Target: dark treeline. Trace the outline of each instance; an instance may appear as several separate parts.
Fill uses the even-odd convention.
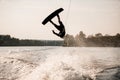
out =
[[[61,40],[32,40],[24,39],[26,40],[21,40],[17,38],[12,37],[9,35],[0,35],[0,46],[73,46],[78,47],[76,46],[87,47],[120,47],[120,35],[118,32],[116,35],[112,36],[108,35],[104,35],[104,36],[100,33],[98,33],[94,35],[89,35],[87,38],[86,35],[81,31],[80,30],[79,35],[78,33],[75,37],[72,35],[66,34],[66,36],[65,36],[63,41]]]
[[[27,40],[29,39],[24,40],[20,40],[16,38],[14,38],[9,35],[0,35],[0,46],[62,46],[63,45],[63,41],[57,40]]]
[[[64,46],[76,46],[91,47],[120,47],[120,35],[118,32],[116,35],[112,36],[108,35],[104,35],[104,36],[100,33],[94,34],[96,35],[89,35],[87,38],[86,36],[81,30],[80,33],[75,36],[75,37],[71,35],[67,34],[64,39]]]

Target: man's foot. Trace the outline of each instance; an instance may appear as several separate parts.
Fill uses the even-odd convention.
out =
[[[53,23],[51,19],[50,21],[52,23]]]
[[[59,21],[60,21],[60,17],[58,13],[57,16]]]

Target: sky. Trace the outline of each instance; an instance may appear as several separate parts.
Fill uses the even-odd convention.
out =
[[[57,32],[58,32],[54,26],[52,24],[48,23],[46,25],[42,25],[42,21],[51,13],[55,11],[57,9],[61,7],[64,8],[64,11],[60,13],[60,15],[61,19],[65,26],[66,32],[67,34],[74,35],[74,36],[80,32],[81,31],[83,31],[86,35],[90,35],[98,33],[102,33],[103,35],[107,34],[111,35],[115,35],[116,33],[120,33],[120,0],[0,0],[0,34],[8,34],[14,37],[21,39],[27,39],[50,40],[63,40],[52,33],[52,30],[54,30]],[[58,24],[57,22],[57,18],[56,17],[52,20]]]

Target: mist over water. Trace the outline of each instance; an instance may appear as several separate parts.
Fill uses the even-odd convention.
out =
[[[105,47],[107,48],[100,47],[102,48],[96,47],[87,48],[83,47],[11,47],[13,48],[10,47],[6,48],[0,48],[0,71],[0,80],[118,80],[120,79],[119,77],[120,67],[119,69],[120,63],[120,48],[115,48]]]

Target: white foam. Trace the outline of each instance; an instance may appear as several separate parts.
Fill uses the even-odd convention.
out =
[[[90,79],[96,80],[96,76],[97,76],[99,72],[101,72],[106,68],[120,65],[118,62],[120,61],[120,59],[118,55],[120,51],[119,51],[120,49],[110,49],[92,48],[80,48],[70,47],[72,48],[65,47],[67,48],[60,47],[56,47],[52,48],[48,47],[44,48],[39,48],[17,49],[15,50],[16,52],[9,54],[3,55],[5,54],[0,54],[0,80],[4,79],[5,80],[9,79],[10,80],[51,80],[92,80]],[[107,70],[105,74],[100,74],[103,76],[107,74]],[[112,71],[116,71],[118,70],[114,70]],[[111,75],[112,76],[115,74]],[[99,80],[98,77],[97,79]],[[114,77],[113,79],[115,79]],[[101,77],[100,78],[101,80]]]

